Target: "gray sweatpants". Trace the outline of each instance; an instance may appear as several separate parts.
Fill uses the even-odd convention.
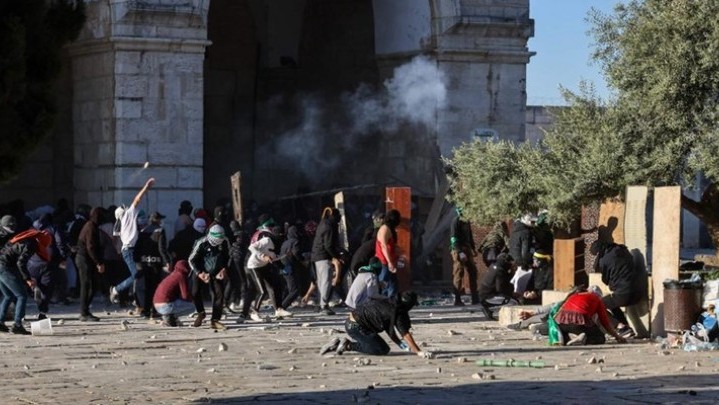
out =
[[[320,297],[320,306],[324,308],[324,307],[328,306],[331,296],[332,288],[333,266],[331,260],[321,260],[315,262],[316,280],[318,290]]]

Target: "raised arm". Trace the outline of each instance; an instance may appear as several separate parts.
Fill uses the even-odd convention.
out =
[[[138,193],[133,200],[131,205],[137,207],[142,198],[149,188],[150,187],[154,184],[155,180],[154,178],[149,178],[143,187]]]

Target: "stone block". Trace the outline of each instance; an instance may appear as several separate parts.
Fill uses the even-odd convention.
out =
[[[505,305],[500,308],[499,312],[498,321],[500,325],[505,326],[510,324],[519,322],[521,320],[519,314],[523,311],[535,311],[541,306],[535,305]]]
[[[186,188],[196,188],[201,189],[203,184],[203,172],[202,167],[177,167],[177,187]],[[229,185],[229,179],[228,182]]]
[[[133,165],[142,166],[148,159],[148,144],[144,142],[118,142],[116,146],[116,154],[115,163],[118,165]]]
[[[118,74],[115,78],[115,93],[118,98],[141,98],[147,96],[148,92],[148,77],[144,75],[134,74],[135,75],[123,74]]]
[[[115,113],[117,118],[142,118],[142,100],[138,98],[121,98],[115,100]]]
[[[117,51],[115,55],[115,65],[114,70],[115,74],[136,74],[141,73],[141,52],[135,51]]]

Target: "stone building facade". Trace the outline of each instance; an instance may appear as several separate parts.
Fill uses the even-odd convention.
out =
[[[2,190],[4,200],[23,197],[29,207],[67,197],[74,204],[108,205],[129,202],[148,176],[158,179],[143,208],[164,212],[172,219],[180,200],[187,199],[197,206],[212,206],[217,198],[229,195],[229,176],[239,169],[243,176],[243,197],[261,202],[303,191],[313,191],[359,184],[391,184],[412,186],[414,195],[433,196],[441,172],[440,156],[450,156],[454,147],[488,131],[503,139],[525,140],[526,66],[532,54],[526,46],[535,26],[529,15],[529,0],[87,0],[88,20],[80,38],[67,49],[66,68],[58,87],[61,111],[58,127],[18,180]],[[339,111],[338,102],[361,87],[381,88],[397,69],[419,55],[423,55],[446,75],[446,104],[432,111],[431,126],[404,125],[390,133],[379,128],[358,139],[342,140],[331,129],[347,111]],[[288,145],[281,136],[307,123],[309,99],[326,119],[313,136]],[[335,161],[336,166],[312,170],[313,165]],[[281,147],[297,150],[293,155],[275,153]]]

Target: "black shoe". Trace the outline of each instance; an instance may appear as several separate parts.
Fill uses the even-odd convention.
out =
[[[205,312],[200,312],[202,313],[198,313],[193,323],[193,327],[195,327],[196,328],[201,326],[206,316]]]
[[[464,302],[460,299],[455,299],[455,301],[453,305],[456,306],[461,307],[465,306]]]
[[[79,320],[83,322],[95,322],[99,321],[99,318],[91,314],[87,314],[89,315],[84,315],[80,316]]]
[[[326,306],[322,308],[321,309],[319,312],[325,315],[335,315],[335,313],[331,308],[330,310],[329,306]]]
[[[10,332],[13,334],[24,335],[31,335],[31,332],[27,331],[22,325],[13,325],[13,326]]]
[[[0,332],[10,332],[10,330],[4,323],[0,323]]]
[[[39,320],[43,320],[47,318],[46,314],[42,313],[40,313],[37,318],[38,320],[39,322]]]
[[[521,329],[521,322],[517,322],[517,323],[510,324],[506,326],[507,329],[516,331],[520,331]]]
[[[164,315],[166,316],[162,316],[163,322],[162,320],[162,324],[163,326],[172,327],[176,327],[178,326],[177,319],[174,315]]]
[[[485,302],[481,302],[480,305],[480,307],[483,313],[487,319],[491,320],[495,320],[495,318],[491,310]]]

